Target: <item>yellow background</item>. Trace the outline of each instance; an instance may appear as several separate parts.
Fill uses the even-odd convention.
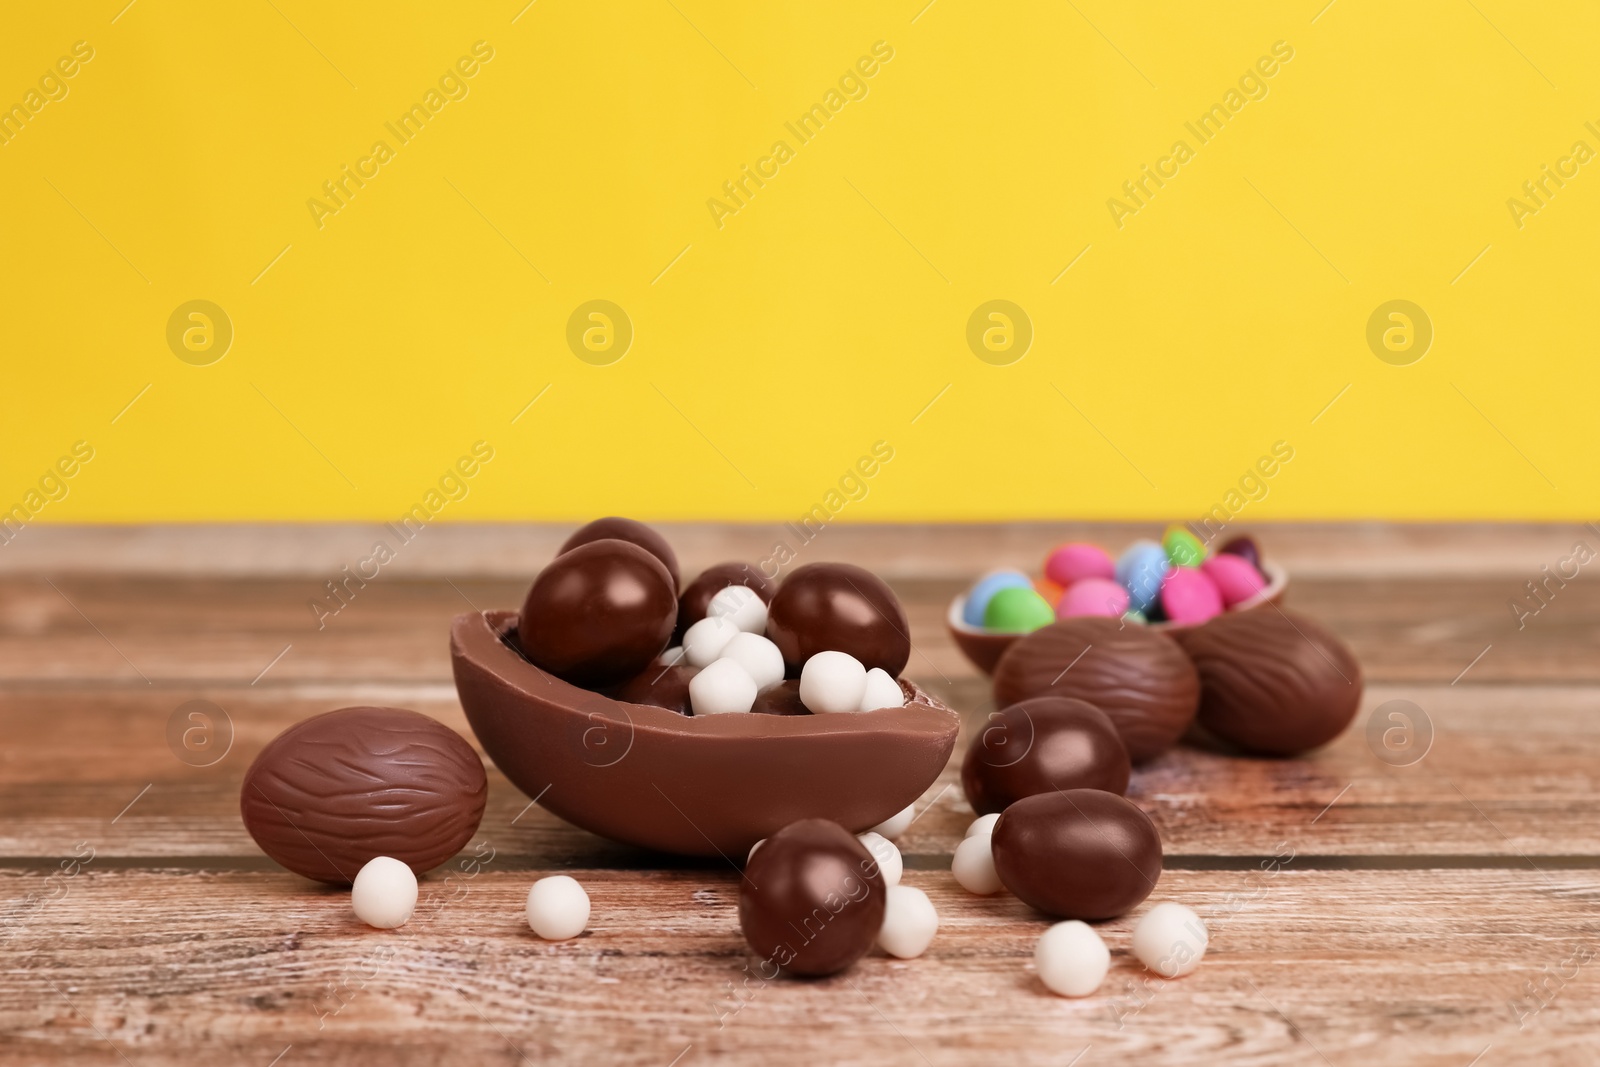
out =
[[[442,518],[796,518],[880,439],[896,452],[843,519],[1186,518],[1208,509],[1279,439],[1296,450],[1249,517],[1586,517],[1597,509],[1595,322],[1600,161],[1591,162],[1519,230],[1505,202],[1600,124],[1600,7],[1471,0],[1140,5],[1090,0],[991,5],[959,0],[773,5],[679,1],[344,5],[285,0],[104,2],[9,10],[0,44],[0,104],[19,100],[80,39],[96,54],[0,153],[3,388],[0,508],[11,506],[80,438],[97,452],[39,521],[395,518],[479,439],[496,453]],[[495,57],[320,230],[306,204],[481,39]],[[1372,309],[1397,297],[1422,305],[1436,329],[1431,351],[1410,367],[1381,363],[1364,341]],[[1032,350],[1009,367],[984,364],[966,346],[967,317],[989,299],[1013,300],[1033,321]],[[181,363],[164,339],[172,310],[195,298],[224,307],[236,331],[230,352],[210,367]],[[567,316],[596,297],[627,309],[636,337],[620,363],[592,367],[567,350]],[[813,142],[800,146],[784,128],[881,39],[895,54]],[[1184,130],[1280,39],[1295,57],[1203,148]],[[1119,230],[1106,201],[1183,137],[1197,156]],[[781,138],[796,158],[719,230],[706,203]]]

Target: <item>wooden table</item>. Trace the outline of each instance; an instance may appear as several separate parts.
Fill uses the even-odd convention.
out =
[[[1129,954],[1129,919],[1103,924],[1114,962],[1100,995],[1073,1002],[1046,993],[1032,971],[1033,944],[1048,923],[1013,899],[967,896],[950,877],[950,854],[971,816],[951,767],[927,793],[902,846],[909,882],[930,894],[943,925],[924,958],[896,962],[877,952],[834,979],[747,983],[733,872],[725,864],[659,857],[601,840],[545,814],[491,769],[488,809],[473,848],[425,880],[417,919],[394,933],[358,926],[345,893],[319,888],[268,862],[241,828],[236,799],[243,770],[268,738],[304,716],[339,706],[374,702],[418,708],[469,735],[451,684],[445,632],[456,612],[515,604],[564,531],[508,526],[432,528],[319,631],[307,602],[340,567],[368,555],[374,528],[30,529],[0,552],[0,900],[5,903],[0,1063],[273,1064],[605,1063],[1120,1064],[1590,1064],[1600,1061],[1600,818],[1595,807],[1600,735],[1600,589],[1586,573],[1558,588],[1520,630],[1507,601],[1598,533],[1590,527],[1282,527],[1260,531],[1269,552],[1292,571],[1289,607],[1320,617],[1355,648],[1368,684],[1359,721],[1335,744],[1302,760],[1263,761],[1176,750],[1137,772],[1131,793],[1161,827],[1167,866],[1154,898],[1186,902],[1209,920],[1213,945],[1198,972],[1174,983],[1150,979]],[[1032,567],[1055,540],[1085,535],[1118,545],[1147,527],[829,528],[800,558],[859,560],[887,574],[909,609],[916,649],[908,672],[976,722],[988,692],[942,630],[945,603],[975,571],[1004,562]],[[594,901],[590,931],[567,944],[535,940],[521,916],[529,882],[551,870],[576,875]],[[1377,706],[1401,698],[1422,707],[1434,735],[1425,757],[1400,767],[1380,760],[1364,729]],[[168,743],[169,719],[189,700],[213,701],[231,721],[232,746],[213,766],[189,766]],[[688,526],[669,531],[690,571],[720,559],[765,557],[774,529]]]

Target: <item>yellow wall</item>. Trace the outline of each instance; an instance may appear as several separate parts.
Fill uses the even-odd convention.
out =
[[[432,509],[443,519],[583,518],[615,510],[652,518],[791,519],[825,497],[862,458],[889,451],[841,520],[1192,516],[1224,501],[1260,458],[1288,448],[1247,517],[1594,517],[1600,484],[1594,447],[1600,160],[1577,162],[1600,147],[1600,11],[1593,4],[1358,0],[1180,5],[949,0],[781,5],[680,0],[407,5],[107,0],[7,12],[0,42],[0,103],[38,104],[0,147],[3,422],[0,504],[45,521],[392,518],[423,500],[462,456],[475,473]],[[568,345],[569,317],[593,299],[624,308],[634,336],[620,361],[581,360]],[[1425,356],[1374,354],[1368,319],[1393,299],[1420,306],[1435,334]],[[1023,359],[988,352],[968,319],[992,299],[1022,308],[1034,336]],[[184,350],[182,306],[197,299],[220,307],[234,334],[225,356]],[[408,144],[387,128],[440,82],[436,110]],[[833,91],[837,110],[809,142],[785,126]],[[777,172],[741,206],[722,191],[747,165]],[[349,164],[373,175],[341,206],[322,191]],[[1185,126],[1243,87],[1209,142]],[[1147,164],[1173,175],[1137,202],[1122,191]],[[1570,175],[1535,202],[1522,189],[1549,165]]]

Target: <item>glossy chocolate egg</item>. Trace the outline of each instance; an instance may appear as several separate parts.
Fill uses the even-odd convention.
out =
[[[1124,794],[1130,777],[1130,758],[1112,721],[1101,710],[1082,700],[1058,697],[1041,697],[1019,702],[990,715],[967,750],[962,767],[962,785],[972,808],[980,815],[1000,812],[1024,797],[1061,790],[1088,788]]]
[[[683,589],[679,599],[679,606],[675,635],[681,635],[690,625],[706,616],[711,599],[721,590],[731,585],[743,585],[755,591],[762,601],[770,605],[775,589],[774,583],[762,573],[756,565],[737,562],[723,562],[715,565],[704,571]]]
[[[674,550],[661,534],[648,525],[631,519],[619,517],[606,517],[594,520],[579,529],[564,542],[558,555],[585,544],[604,539],[618,539],[638,545],[662,562],[670,575],[673,589],[676,594],[680,580],[679,564]]]
[[[1162,870],[1162,845],[1154,823],[1138,807],[1118,794],[1092,789],[1076,789],[1027,797],[1009,806],[994,825],[991,841],[994,864],[1002,883],[1022,901],[1051,916],[1089,921],[1108,919],[1124,914],[1145,899],[1155,887]]]
[[[787,677],[797,677],[806,660],[819,651],[839,651],[851,655],[869,669],[879,667],[897,679],[910,659],[909,627],[905,613],[888,585],[864,568],[842,563],[813,563],[798,568],[785,579],[770,603],[767,634],[783,654]]]
[[[1200,671],[1201,695],[1198,722],[1215,737],[1249,751],[1271,755],[1293,755],[1327,744],[1346,728],[1358,710],[1363,688],[1362,672],[1353,654],[1340,640],[1313,619],[1269,606],[1220,616],[1201,626],[1173,634]]]
[[[570,683],[594,690],[626,682],[649,666],[664,648],[671,634],[677,607],[671,577],[665,565],[647,550],[626,540],[604,539],[583,544],[559,554],[536,578],[525,601],[518,629],[519,646],[533,664]]]
[[[1262,559],[1258,544],[1253,538],[1247,535],[1240,535],[1230,539],[1217,549],[1218,554],[1236,555],[1247,560],[1260,572],[1262,567]]]
[[[614,699],[629,703],[665,708],[687,716],[693,713],[689,692],[689,683],[700,669],[683,664],[665,666],[658,661],[652,663],[632,679],[606,693]]]
[[[1003,707],[1037,696],[1062,696],[1084,700],[1102,710],[1117,728],[1131,760],[1137,764],[1158,755],[1174,744],[1193,720],[1200,698],[1199,678],[1193,664],[1169,635],[1138,624],[1105,617],[1078,617],[1058,621],[1016,641],[996,664],[993,681],[994,701]]]
[[[779,684],[759,692],[751,709],[752,714],[783,715],[808,715],[813,714],[804,704],[800,697],[798,680],[788,679]]]
[[[793,975],[818,976],[834,974],[853,964],[872,947],[883,924],[887,888],[875,859],[854,835],[836,823],[822,819],[807,819],[792,823],[765,840],[747,864],[740,885],[739,924],[748,944],[761,958],[761,975],[771,978],[778,969]]]

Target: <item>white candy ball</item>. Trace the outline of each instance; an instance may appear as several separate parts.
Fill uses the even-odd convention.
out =
[[[920,889],[905,885],[893,885],[888,889],[884,919],[878,938],[879,945],[890,955],[903,959],[915,958],[924,953],[929,946],[939,926],[938,914],[926,894]]]
[[[352,885],[352,905],[356,918],[369,925],[383,930],[403,926],[412,915],[418,898],[418,883],[415,875],[408,865],[394,858],[380,856],[368,861],[357,874]]]
[[[966,890],[977,895],[989,895],[997,892],[1003,887],[993,861],[990,834],[978,834],[961,841],[953,855],[952,872],[957,882]]]
[[[994,827],[1000,816],[1000,813],[992,813],[980,817],[973,822],[966,831],[964,836],[968,838],[979,835],[991,835]]]
[[[911,804],[895,815],[871,829],[891,841],[897,840],[909,827],[916,817],[915,804]]]
[[[733,660],[739,663],[756,683],[759,691],[783,682],[785,672],[782,653],[772,641],[758,633],[742,632],[733,637],[724,648],[720,658]]]
[[[694,716],[728,713],[748,713],[757,697],[757,684],[739,663],[732,659],[719,659],[697,673],[690,679],[688,688],[691,706]]]
[[[863,712],[887,708],[897,708],[905,705],[904,693],[894,678],[881,668],[873,668],[867,672],[865,689],[859,710]]]
[[[685,660],[685,650],[681,645],[667,648],[657,658],[657,662],[664,666],[673,666]]]
[[[1132,952],[1148,969],[1165,978],[1176,978],[1190,973],[1197,967],[1207,950],[1209,937],[1205,924],[1192,908],[1172,902],[1164,902],[1156,905],[1138,920],[1132,935]]]
[[[707,616],[725,618],[732,622],[743,632],[761,634],[765,632],[768,612],[766,604],[755,591],[743,585],[730,585],[717,592],[708,603]]]
[[[590,916],[590,903],[587,893],[575,879],[565,875],[556,875],[538,879],[529,890],[526,905],[526,915],[530,928],[540,937],[547,940],[566,940],[577,936],[585,930]]]
[[[747,855],[746,863],[748,864],[753,858],[756,852],[764,843],[765,839],[760,839],[752,846]]]
[[[725,618],[709,616],[689,626],[684,635],[683,646],[689,665],[697,667],[706,667],[720,657],[727,644],[741,631],[733,621]]]
[[[858,838],[873,856],[878,865],[886,887],[898,886],[903,870],[903,860],[898,848],[882,835],[874,831],[858,834]]]
[[[802,667],[799,689],[799,696],[804,706],[813,713],[853,713],[859,711],[866,686],[866,669],[858,660],[846,653],[835,651],[825,651],[813,654]]]
[[[1109,968],[1110,952],[1095,930],[1082,921],[1072,920],[1054,924],[1038,940],[1035,955],[1035,965],[1040,978],[1048,989],[1062,996],[1081,997],[1093,993],[1101,984]]]

